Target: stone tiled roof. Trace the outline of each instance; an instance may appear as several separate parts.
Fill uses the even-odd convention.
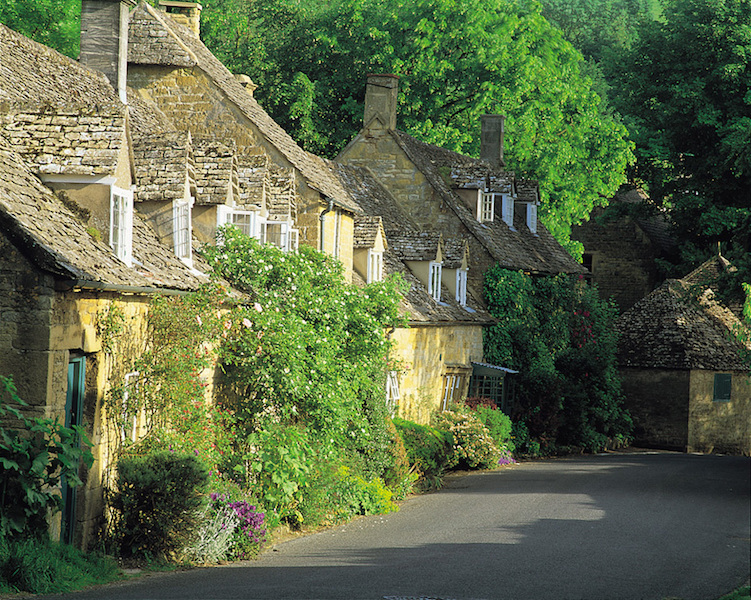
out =
[[[126,122],[126,109],[104,75],[88,69],[50,49],[34,42],[0,24],[0,46],[2,53],[0,64],[0,130],[11,145],[37,173],[48,175],[70,175],[99,177],[113,174],[121,152],[127,143]]]
[[[309,186],[335,201],[341,207],[356,213],[360,212],[355,199],[337,178],[331,162],[304,151],[262,108],[224,65],[208,50],[195,33],[169,16],[142,2],[131,15],[129,43],[129,61],[139,64],[169,64],[176,67],[194,66],[200,68],[238,109],[255,125],[268,142],[274,146],[294,168],[300,172]]]
[[[195,176],[194,171],[192,145],[189,133],[171,132],[134,136],[134,146],[133,150],[138,186],[135,201],[155,201],[180,199],[184,197],[186,181],[193,180]]]
[[[443,243],[441,235],[436,232],[404,231],[390,236],[389,241],[395,252],[401,260],[408,261],[432,261],[436,259],[440,246],[442,250]]]
[[[265,183],[268,213],[269,219],[274,220],[282,221],[289,220],[296,220],[297,212],[295,174],[294,169],[281,167],[269,162],[266,174]]]
[[[408,285],[408,290],[404,297],[402,307],[411,325],[480,325],[494,323],[495,319],[486,311],[481,302],[467,291],[467,309],[457,304],[447,289],[442,290],[442,302],[438,303],[430,296],[422,283],[404,263],[404,256],[416,256],[415,260],[432,260],[436,256],[440,235],[432,233],[424,235],[405,212],[401,208],[396,200],[367,168],[344,165],[337,165],[337,174],[354,195],[358,203],[367,215],[380,217],[386,236],[387,249],[384,253],[384,271],[387,275],[399,273]],[[421,254],[417,253],[417,245],[428,252]],[[363,283],[356,273],[352,280]],[[414,251],[409,249],[409,239],[413,242]]]
[[[243,206],[256,206],[261,207],[265,206],[265,182],[269,158],[264,152],[254,153],[243,152],[238,155],[238,178],[239,186],[238,205]]]
[[[666,213],[659,211],[654,214],[647,216],[636,216],[634,220],[656,247],[661,252],[662,256],[670,257],[675,256],[678,251],[678,244],[670,222]],[[626,204],[644,204],[648,202],[648,197],[645,192],[639,189],[631,189],[618,192],[614,198],[614,202],[620,202]]]
[[[357,216],[354,220],[354,249],[373,248],[375,245],[379,231],[385,244],[386,242],[385,232],[383,231],[382,217],[378,216]]]
[[[716,301],[711,290],[707,288],[697,296],[695,287],[682,280],[668,280],[659,288],[638,302],[617,319],[616,326],[620,336],[618,347],[618,359],[621,367],[680,369],[699,369],[723,371],[736,370],[748,370],[748,366],[740,358],[741,344],[731,336],[731,332],[742,325],[735,315]]]
[[[131,133],[134,138],[144,135],[151,135],[159,133],[165,133],[174,131],[174,127],[164,113],[159,109],[154,101],[149,99],[144,98],[141,94],[131,88],[127,88],[127,94],[129,117],[129,122],[131,129]]]
[[[196,204],[224,204],[228,198],[238,196],[239,190],[236,151],[234,140],[227,140],[223,142],[211,139],[195,138],[193,142],[193,147],[195,166],[195,176],[197,192]]]
[[[460,268],[465,255],[468,251],[468,243],[466,239],[462,238],[449,238],[444,240],[443,241],[443,266],[446,268],[453,269]]]
[[[133,237],[136,267],[130,268],[116,258],[110,247],[104,242],[94,239],[71,210],[35,177],[17,152],[0,136],[0,225],[4,233],[41,269],[62,280],[75,280],[96,284],[152,288],[157,287],[184,290],[196,289],[205,279],[183,265],[170,250],[161,245],[152,229],[135,216]]]
[[[457,176],[461,172],[469,173],[475,179],[483,169],[498,191],[510,185],[512,175],[507,172],[495,172],[484,162],[421,142],[403,132],[390,131],[395,140],[426,178],[431,186],[498,263],[505,268],[544,274],[567,273],[582,273],[586,270],[565,251],[540,222],[536,235],[532,234],[524,223],[524,216],[517,215],[514,232],[499,218],[490,223],[479,223],[472,213],[453,190],[447,179],[458,187],[459,179],[451,179],[452,175]],[[525,198],[531,194],[527,186],[536,186],[533,181],[522,185],[525,190]]]

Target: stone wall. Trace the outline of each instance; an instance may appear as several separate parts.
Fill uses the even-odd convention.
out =
[[[731,402],[714,402],[714,371],[692,370],[690,375],[691,387],[689,410],[688,451],[751,455],[751,377],[748,373],[732,372]]]
[[[571,237],[583,244],[585,253],[592,256],[592,279],[597,285],[602,298],[613,297],[621,312],[625,311],[656,288],[662,279],[658,272],[655,261],[657,255],[655,249],[647,236],[631,218],[625,218],[605,224],[598,223],[593,217],[589,222],[573,227]]]
[[[482,361],[482,326],[443,325],[397,328],[391,336],[395,343],[394,355],[399,371],[400,399],[397,413],[399,417],[423,424],[429,423],[432,415],[440,410],[443,396],[443,377],[447,371],[447,365],[463,365],[470,367],[470,361]]]
[[[625,405],[633,417],[635,443],[639,445],[684,450],[688,444],[690,371],[686,370],[677,370],[620,368],[625,398]]]

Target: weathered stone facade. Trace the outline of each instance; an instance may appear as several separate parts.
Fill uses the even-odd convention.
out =
[[[421,326],[416,324],[410,328],[400,328],[395,330],[392,337],[396,344],[394,355],[399,373],[399,383],[402,391],[397,413],[399,417],[423,424],[430,424],[431,417],[442,409],[445,377],[449,371],[460,370],[466,374],[460,392],[461,397],[466,397],[468,384],[472,369],[471,362],[480,362],[483,356],[482,325],[430,326]]]

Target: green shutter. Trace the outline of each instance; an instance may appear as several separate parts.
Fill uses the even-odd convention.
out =
[[[732,378],[732,374],[721,374],[719,373],[714,375],[714,402],[728,402],[731,400]]]

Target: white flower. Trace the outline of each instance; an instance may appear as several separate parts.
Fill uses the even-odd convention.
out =
[[[251,322],[248,318],[244,318],[242,322],[243,324],[246,328],[250,328],[252,327],[252,323]]]
[[[253,308],[259,313],[263,311],[263,309],[260,303],[256,302],[255,301]]]

